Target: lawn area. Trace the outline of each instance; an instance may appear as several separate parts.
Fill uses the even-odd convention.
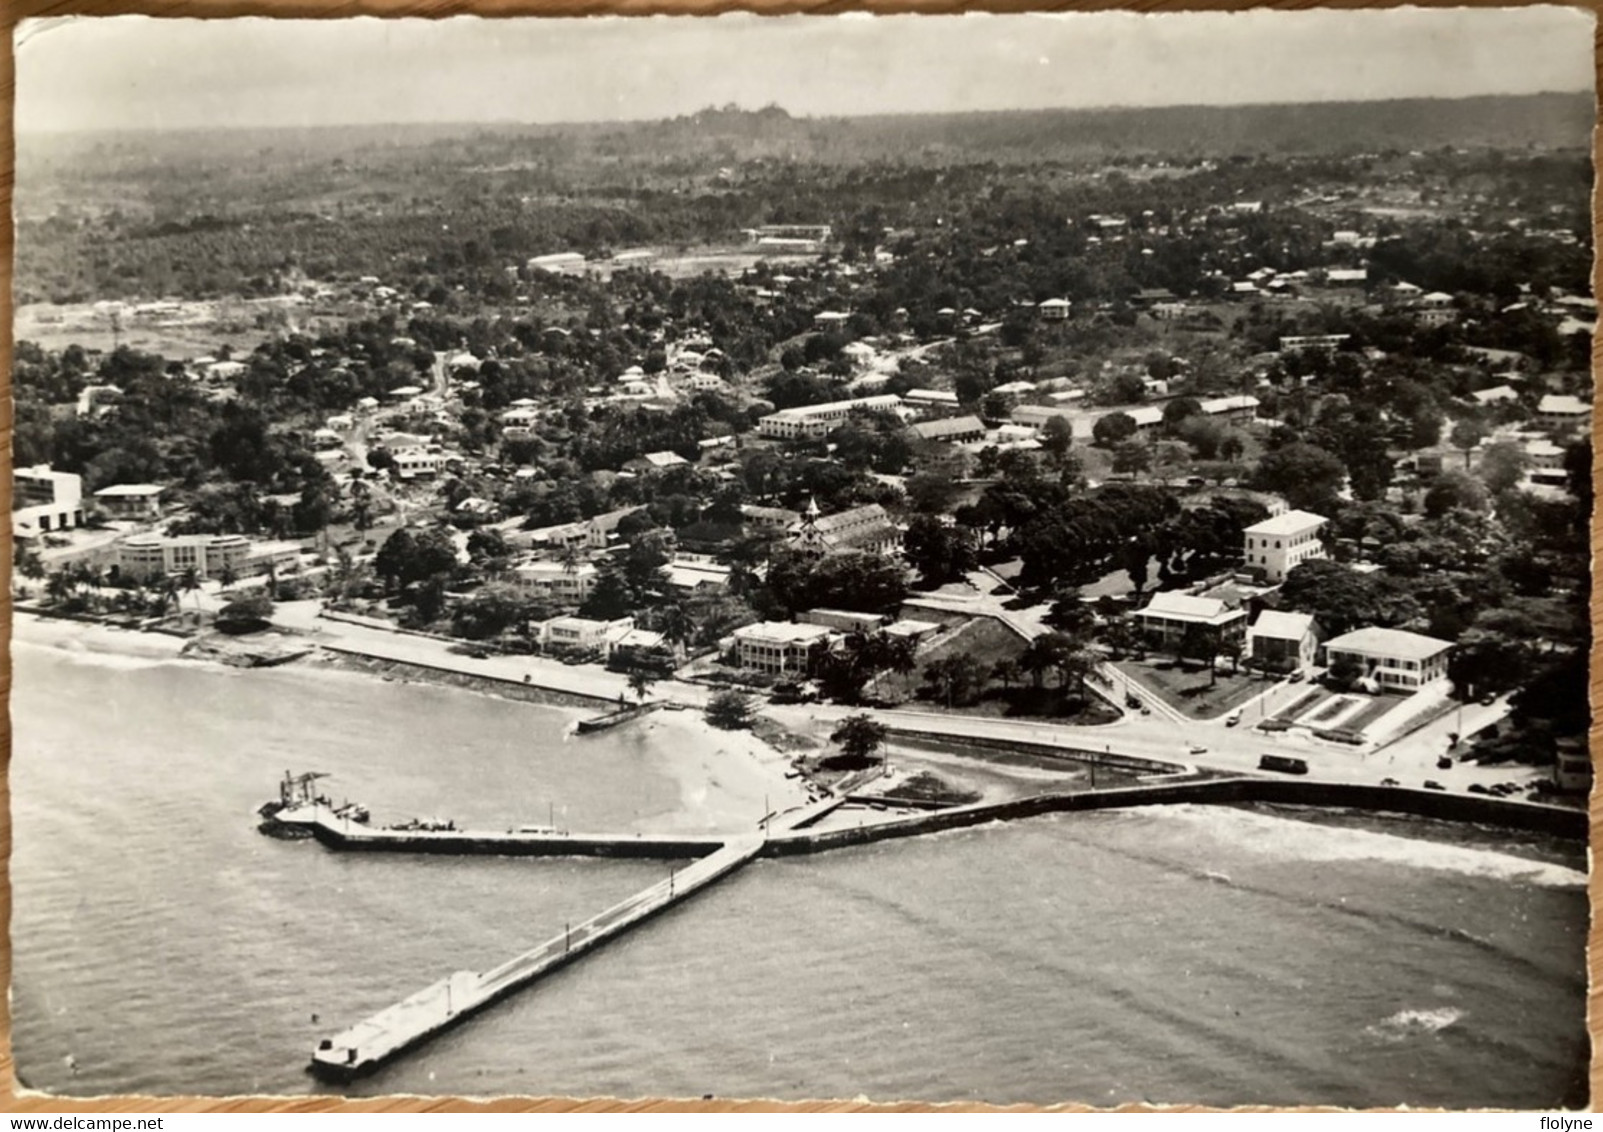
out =
[[[1216,678],[1211,677],[1207,666],[1199,664],[1180,664],[1171,658],[1137,661],[1129,658],[1114,663],[1119,670],[1160,695],[1165,702],[1192,718],[1213,718],[1239,706],[1270,687],[1272,682],[1245,670],[1235,674],[1220,669]]]
[[[923,673],[927,665],[953,655],[967,655],[988,675],[992,667],[1001,659],[1017,660],[1027,647],[1024,639],[991,617],[980,617],[972,620],[937,646],[918,651],[915,671],[907,674],[884,674],[877,680],[881,695],[890,699],[913,699],[926,682]]]
[[[1390,694],[1381,694],[1370,697],[1370,702],[1362,709],[1343,723],[1345,729],[1353,731],[1361,731],[1400,704],[1404,697]]]
[[[1088,725],[1111,722],[1120,717],[1089,685],[1083,702],[1076,687],[1060,690],[1050,676],[1038,690],[1027,675],[1007,685],[989,678],[990,669],[1001,659],[1017,660],[1027,647],[1024,639],[992,618],[979,616],[933,648],[919,651],[916,670],[906,675],[882,674],[877,682],[880,697],[922,710],[994,717],[1053,719]],[[924,674],[929,664],[958,654],[972,660],[984,677],[984,687],[977,689],[968,702],[949,705],[937,698],[919,698],[919,693],[932,694]]]

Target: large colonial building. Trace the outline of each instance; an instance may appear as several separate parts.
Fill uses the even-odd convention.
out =
[[[1309,512],[1292,509],[1244,529],[1244,554],[1246,567],[1271,582],[1281,582],[1294,567],[1307,560],[1325,557],[1325,549],[1319,538],[1320,528],[1328,521],[1325,517]]]
[[[880,504],[868,504],[827,516],[821,515],[815,501],[811,501],[800,522],[791,534],[790,546],[798,552],[820,556],[835,552],[855,550],[887,555],[899,552],[901,544],[901,533]]]
[[[1194,596],[1177,591],[1156,593],[1145,607],[1133,615],[1138,630],[1151,647],[1172,649],[1181,645],[1189,632],[1204,632],[1212,639],[1216,647],[1242,639],[1245,632],[1247,613],[1218,599]]]
[[[763,622],[737,629],[734,635],[738,665],[743,668],[773,675],[807,675],[814,658],[826,648],[833,630],[823,625],[782,622]]]
[[[1370,627],[1356,630],[1327,641],[1323,650],[1326,664],[1333,666],[1342,661],[1351,661],[1359,667],[1361,677],[1372,681],[1382,689],[1413,691],[1434,680],[1445,677],[1448,656],[1453,646],[1450,642],[1402,630]]]
[[[165,536],[155,533],[129,535],[116,543],[116,568],[119,576],[141,582],[148,582],[193,571],[199,579],[225,578],[229,575],[240,578],[266,573],[273,568],[287,568],[298,564],[301,552],[301,544],[290,541],[254,541],[242,535],[191,535]]]
[[[902,406],[902,399],[896,394],[884,394],[842,401],[784,409],[761,418],[758,423],[759,436],[772,439],[821,439],[854,412],[894,412]]]

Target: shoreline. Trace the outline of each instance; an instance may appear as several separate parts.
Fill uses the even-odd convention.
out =
[[[608,733],[640,746],[676,784],[679,800],[675,808],[646,822],[644,828],[665,832],[737,832],[753,829],[765,814],[764,803],[777,811],[807,801],[804,782],[785,778],[792,756],[750,731],[720,732],[693,710],[651,712]],[[309,654],[270,669],[279,672],[335,671],[385,682],[430,685],[522,703],[560,713],[570,722],[606,711],[614,703],[533,685],[324,648],[308,636]],[[255,671],[231,666],[214,657],[184,652],[191,639],[104,624],[23,613],[13,619],[12,639],[24,645],[150,663],[177,661],[239,672]]]

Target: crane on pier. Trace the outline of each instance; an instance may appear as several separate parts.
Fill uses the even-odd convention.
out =
[[[283,806],[287,808],[299,805],[311,805],[321,800],[326,803],[327,799],[319,799],[314,790],[316,780],[331,776],[326,772],[308,772],[296,775],[287,770],[280,784],[280,799]]]

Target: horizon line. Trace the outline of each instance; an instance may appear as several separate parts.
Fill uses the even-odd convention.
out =
[[[818,122],[849,122],[880,118],[944,118],[989,115],[1023,115],[1049,113],[1096,113],[1187,110],[1231,110],[1310,106],[1379,105],[1418,102],[1464,102],[1486,99],[1528,99],[1591,96],[1596,111],[1598,94],[1595,87],[1524,92],[1491,91],[1473,94],[1435,95],[1408,95],[1383,98],[1318,98],[1235,102],[1115,103],[1075,106],[1000,107],[963,110],[888,110],[873,112],[816,115],[792,112],[774,101],[754,108],[737,104],[711,105],[669,117],[629,117],[540,121],[514,118],[393,120],[304,123],[286,122],[164,126],[139,125],[51,128],[30,128],[16,120],[13,125],[15,136],[80,136],[100,134],[139,135],[268,130],[399,129],[425,127],[486,128],[550,128],[608,126],[631,126],[680,121],[708,111],[754,114],[778,108],[792,120]]]

